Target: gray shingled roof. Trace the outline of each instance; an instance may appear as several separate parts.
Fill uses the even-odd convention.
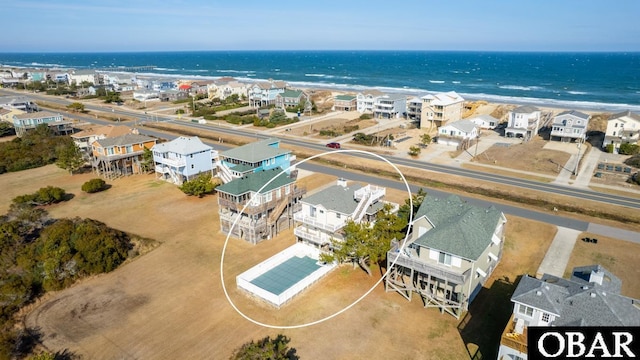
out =
[[[268,182],[274,177],[276,178],[259,193],[263,194],[296,181],[291,178],[279,168],[276,169],[266,170],[248,174],[240,178],[235,179],[228,183],[221,185],[216,188],[216,191],[227,193],[233,195],[240,195],[251,192],[257,192]]]
[[[168,142],[157,144],[152,148],[153,151],[164,152],[170,152],[178,154],[187,155],[204,151],[209,151],[213,148],[204,144],[197,136],[191,137],[185,137],[181,136]]]
[[[513,113],[532,113],[537,111],[541,111],[537,107],[528,105],[522,105],[524,106],[519,106],[512,110]]]
[[[222,152],[221,155],[225,158],[231,158],[250,163],[256,163],[266,159],[273,158],[280,155],[290,153],[290,150],[282,149],[276,146],[268,146],[271,144],[279,144],[279,140],[271,138],[241,146]]]
[[[609,117],[609,120],[617,119],[623,117],[629,117],[636,120],[636,121],[640,121],[640,114],[634,113],[628,110],[619,113],[613,114]]]
[[[358,184],[353,184],[346,187],[338,185],[334,185],[302,199],[301,202],[316,206],[322,205],[326,209],[335,212],[347,215],[351,215],[355,210],[358,204],[354,197],[354,192],[362,188],[362,186]],[[384,204],[381,200],[368,206],[366,213],[372,215],[383,209]]]
[[[502,213],[492,206],[486,209],[474,206],[462,201],[458,196],[453,195],[445,199],[426,196],[416,214],[415,219],[425,216],[434,227],[414,241],[415,244],[444,252],[474,261],[479,257],[490,244],[495,230],[502,217]]]
[[[147,136],[136,134],[126,134],[120,136],[102,139],[96,140],[96,142],[103,147],[119,146],[123,146],[135,144],[140,144],[151,141],[155,141],[156,139]]]
[[[564,111],[556,115],[556,117],[562,116],[565,115],[570,115],[581,118],[585,120],[588,120],[590,116],[591,115],[586,114],[576,110],[566,110],[568,111]]]
[[[589,283],[583,280],[575,281],[565,279],[546,274],[540,279],[533,278],[525,275],[520,281],[512,297],[512,301],[524,304],[559,316],[551,325],[556,326],[638,326],[640,322],[640,301],[623,296],[614,291],[606,291],[605,288],[595,283]]]
[[[460,120],[446,124],[445,126],[450,126],[455,128],[465,133],[471,133],[477,126],[474,122],[464,119],[466,120]]]

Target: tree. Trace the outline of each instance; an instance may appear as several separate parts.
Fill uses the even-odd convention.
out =
[[[235,360],[296,360],[300,358],[296,355],[296,348],[289,348],[290,337],[289,338],[279,333],[274,340],[268,336],[257,341],[253,341],[243,344],[240,348],[236,349],[230,359]]]
[[[69,109],[76,112],[84,112],[85,110],[85,105],[79,102],[75,102],[65,106]]]
[[[409,150],[408,154],[413,157],[417,157],[420,154],[421,150],[418,146],[411,146],[409,149]]]
[[[56,165],[61,168],[66,170],[73,174],[73,172],[79,170],[84,165],[85,161],[82,153],[79,148],[71,138],[67,138],[66,144],[59,145],[56,149]]]
[[[192,180],[184,182],[180,188],[185,194],[192,196],[196,196],[201,197],[206,194],[212,193],[216,186],[211,180],[212,177],[210,173],[202,173]]]
[[[429,145],[431,143],[432,139],[430,135],[425,133],[421,137],[421,144],[425,147]]]
[[[405,199],[405,203],[399,208],[398,212],[398,216],[404,219],[408,222],[409,218],[410,218],[409,214],[415,216],[417,212],[425,198],[427,194],[422,187],[416,193],[412,195],[412,201],[409,201],[409,199]]]
[[[108,187],[107,186],[106,182],[102,179],[98,178],[94,178],[86,182],[82,185],[81,190],[86,192],[89,193],[94,193],[99,192],[104,190]]]
[[[331,262],[336,260],[341,263],[349,261],[359,265],[369,276],[373,275],[370,268],[371,264],[379,264],[379,262],[386,258],[386,254],[390,249],[392,240],[404,238],[403,230],[406,228],[406,220],[399,217],[395,214],[391,213],[391,207],[387,204],[378,214],[376,221],[372,226],[370,223],[364,222],[357,223],[352,220],[347,221],[343,229],[344,233],[344,240],[332,239],[333,253],[325,253],[321,255],[321,261]]]
[[[145,147],[143,151],[141,162],[141,167],[144,172],[150,172],[153,168],[154,165],[153,152],[149,149]]]
[[[625,143],[620,145],[619,150],[619,154],[624,155],[634,155],[639,153],[640,151],[640,146],[636,144]]]
[[[10,123],[8,122],[0,121],[0,137],[15,135],[15,130],[14,126]]]

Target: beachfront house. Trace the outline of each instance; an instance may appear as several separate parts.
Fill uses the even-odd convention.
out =
[[[294,229],[294,234],[298,241],[320,248],[328,249],[331,245],[331,239],[342,240],[343,236],[342,230],[348,220],[370,222],[374,221],[376,215],[383,207],[386,202],[382,201],[387,189],[371,185],[350,184],[344,179],[338,179],[337,184],[319,191],[300,200],[301,207],[299,211],[294,214],[294,220],[299,224]],[[398,211],[398,205],[390,203],[393,212]]]
[[[0,121],[2,121],[12,123],[13,117],[14,115],[25,114],[25,112],[21,110],[12,108],[6,108],[0,107]]]
[[[250,173],[273,169],[284,170],[288,173],[295,169],[292,166],[296,158],[289,150],[280,148],[280,139],[269,138],[227,150],[220,153],[220,160],[218,163],[218,175],[224,183],[228,183],[234,179],[242,177]]]
[[[556,139],[563,142],[569,142],[573,141],[580,142],[584,142],[586,138],[587,129],[590,118],[590,115],[574,110],[567,111],[564,111],[553,117],[552,128],[550,135],[551,139]]]
[[[95,70],[83,69],[81,70],[73,70],[69,75],[69,80],[70,84],[75,84],[79,86],[84,83],[89,83],[95,85],[99,84],[97,72]]]
[[[470,204],[454,195],[444,199],[429,196],[424,199],[411,225],[411,232],[404,248],[401,243],[395,242],[387,255],[387,266],[389,272],[386,278],[386,291],[396,291],[410,301],[413,293],[417,293],[423,301],[426,308],[435,307],[458,318],[467,309],[478,293],[501,259],[504,240],[504,231],[506,220],[504,214],[493,207],[483,208]]]
[[[141,89],[137,89],[133,91],[133,98],[138,101],[142,102],[151,101],[155,101],[159,100],[160,96],[160,92],[158,91],[142,88]]]
[[[498,356],[498,360],[528,359],[528,326],[545,327],[561,327],[565,326],[578,327],[601,327],[606,326],[617,327],[638,326],[640,322],[640,300],[621,295],[621,280],[599,264],[573,268],[570,279],[561,278],[550,274],[545,274],[539,279],[524,275],[519,282],[511,298],[513,305],[513,312],[501,338]]]
[[[499,122],[499,120],[490,115],[486,114],[482,114],[484,115],[479,115],[468,119],[468,120],[473,122],[474,123],[481,129],[494,129],[498,126]]]
[[[53,133],[57,135],[65,135],[72,134],[74,130],[72,121],[66,120],[64,118],[61,114],[57,114],[46,111],[35,112],[12,115],[12,120],[17,136],[21,137],[27,132],[35,129],[39,124],[46,124]]]
[[[407,99],[406,96],[399,94],[387,94],[375,98],[373,108],[373,117],[377,119],[387,119],[400,118],[405,116],[406,112]]]
[[[336,95],[334,98],[334,102],[333,111],[353,111],[357,109],[357,96],[353,95]]]
[[[611,145],[613,153],[618,153],[621,144],[638,144],[640,137],[640,114],[634,113],[630,111],[626,111],[614,114],[609,117],[605,134],[605,139],[603,143],[603,148]]]
[[[438,128],[438,132],[437,143],[452,146],[469,145],[473,140],[477,140],[479,133],[479,128],[474,122],[465,119],[448,123],[445,125]]]
[[[218,154],[212,147],[203,143],[197,136],[191,137],[181,136],[168,142],[155,144],[151,149],[155,166],[156,177],[165,181],[173,183],[177,185],[182,185],[185,181],[189,181],[204,173],[213,174]]]
[[[296,107],[300,105],[304,107],[305,103],[309,100],[309,96],[305,92],[301,90],[297,90],[285,89],[285,91],[276,95],[275,104],[276,108],[285,109],[291,107]]]
[[[356,110],[361,113],[373,113],[375,104],[377,98],[385,94],[377,90],[367,90],[362,92],[361,92],[356,95]]]
[[[92,126],[70,135],[76,145],[87,158],[90,158],[92,151],[91,144],[96,140],[120,136],[131,133],[135,133],[133,129],[127,126],[101,125],[92,125]]]
[[[156,139],[142,135],[130,133],[124,135],[95,140],[92,144],[92,157],[91,162],[93,170],[100,176],[110,179],[135,174],[140,174],[146,172],[143,156],[144,149],[151,149],[156,143]]]
[[[252,107],[260,107],[264,106],[275,105],[277,95],[282,93],[286,90],[287,84],[282,81],[269,81],[267,82],[261,82],[254,84],[248,88],[248,93],[249,105]]]
[[[422,99],[417,97],[413,97],[407,100],[407,107],[406,116],[408,120],[418,121],[419,122],[421,118],[422,104]]]
[[[507,126],[505,129],[505,137],[512,137],[521,138],[526,141],[530,140],[538,134],[539,126],[540,126],[541,110],[534,106],[525,105],[523,106],[519,106],[508,112],[508,121]]]
[[[218,98],[224,100],[229,97],[233,95],[237,95],[240,100],[246,99],[248,92],[248,85],[237,81],[234,78],[226,77],[224,78],[216,79],[213,83],[208,85],[208,98],[211,99]]]
[[[261,241],[272,238],[280,232],[293,226],[293,213],[299,210],[299,200],[305,192],[304,188],[297,187],[295,183],[295,176],[282,172],[280,168],[273,168],[249,173],[217,187],[219,215],[221,230],[224,234],[256,244]]]
[[[443,93],[429,94],[421,97],[422,101],[420,124],[420,128],[427,129],[433,129],[441,126],[449,122],[461,120],[464,108],[464,99],[454,91]]]

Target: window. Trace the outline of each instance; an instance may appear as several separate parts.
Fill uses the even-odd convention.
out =
[[[266,200],[267,202],[272,200],[272,192],[270,192],[266,194]]]
[[[613,136],[616,136],[616,131],[614,131],[613,134]]]
[[[191,164],[191,169],[194,169],[194,164]]]
[[[550,314],[546,313],[543,313],[541,319],[543,322],[548,323],[550,319]]]
[[[285,188],[285,193],[287,196],[290,192],[290,185],[286,185]]]
[[[336,213],[336,218],[339,219],[341,218],[341,214],[340,213]]]
[[[520,304],[519,303],[518,313],[531,317],[533,314],[533,308]]]
[[[614,126],[615,127],[617,128],[618,127],[618,123],[615,123]]]
[[[451,265],[451,256],[452,255],[441,252],[440,251],[439,258],[439,263],[447,265]]]

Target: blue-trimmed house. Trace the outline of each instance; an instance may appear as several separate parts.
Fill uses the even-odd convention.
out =
[[[154,145],[152,148],[156,176],[160,179],[179,185],[191,180],[203,173],[208,173],[213,175],[216,160],[218,156],[217,152],[210,146],[203,143],[197,136],[191,137],[182,137],[182,136],[170,141]]]

